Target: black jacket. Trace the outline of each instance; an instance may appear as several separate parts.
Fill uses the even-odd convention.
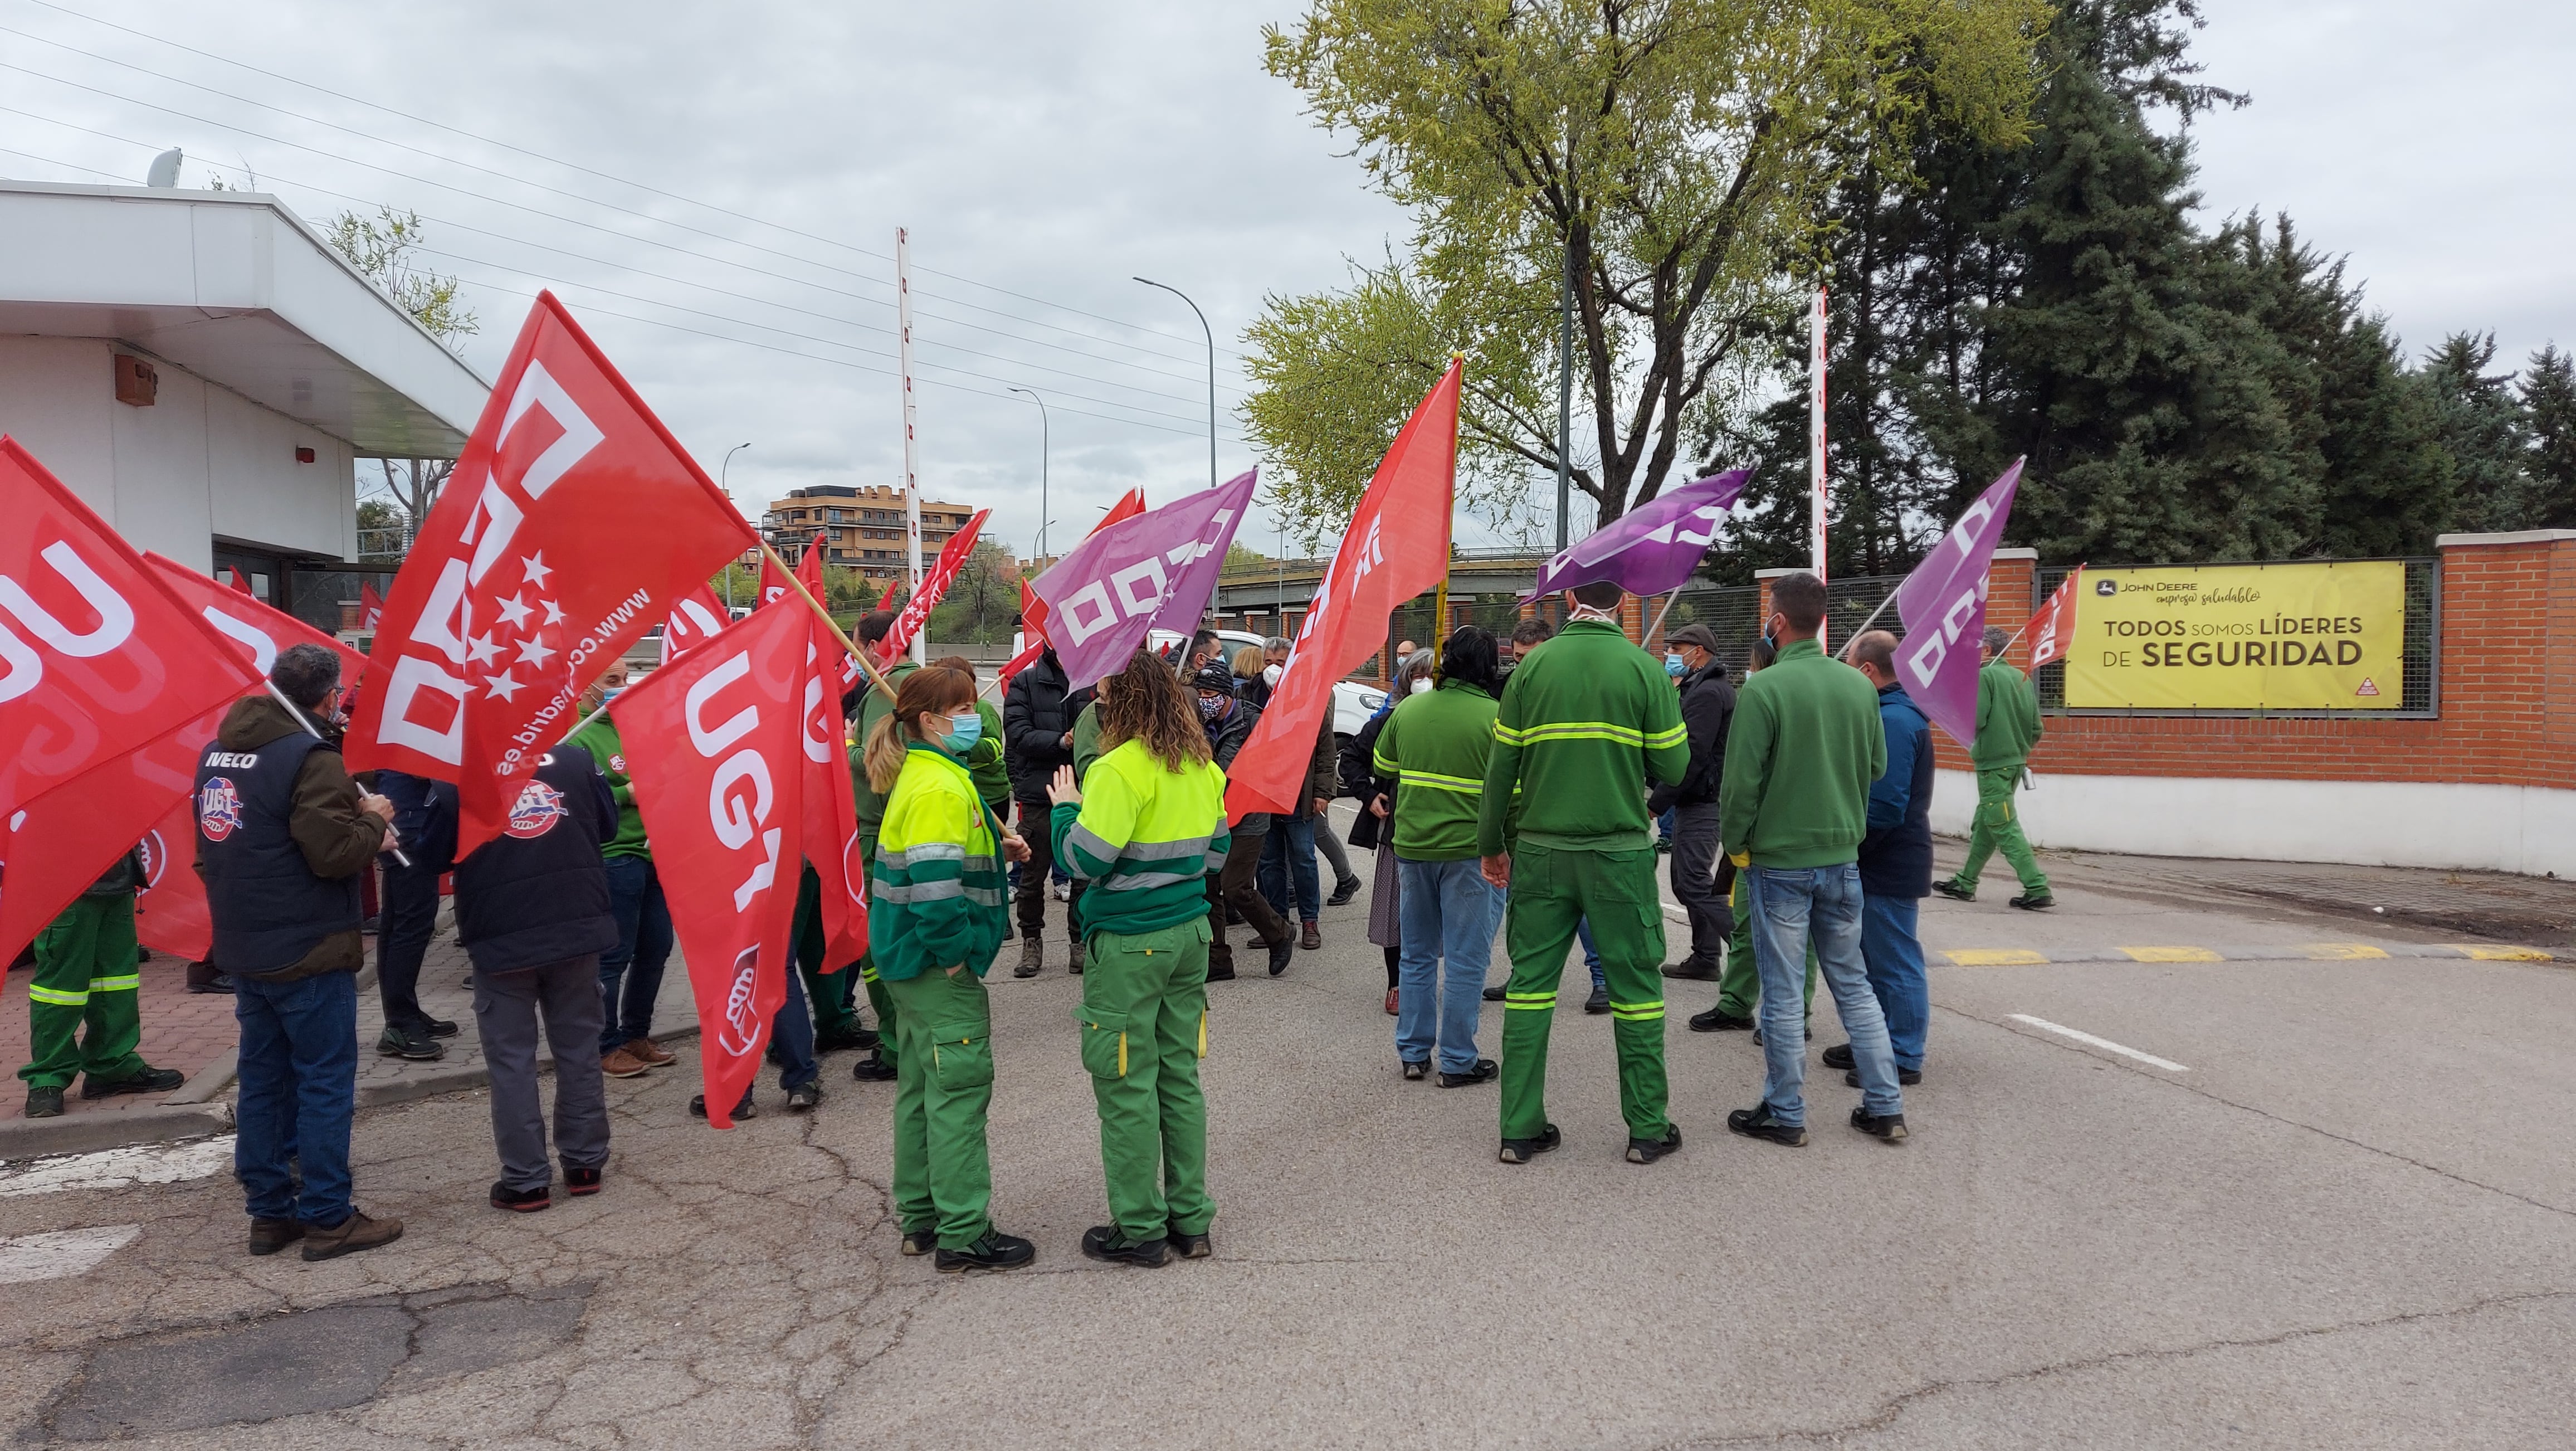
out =
[[[1342,746],[1340,765],[1342,793],[1358,800],[1362,804],[1346,840],[1352,846],[1374,851],[1379,845],[1382,833],[1392,829],[1395,782],[1376,775],[1373,764],[1374,745],[1392,711],[1392,705],[1371,716]],[[1382,794],[1388,798],[1390,815],[1382,819],[1369,810],[1369,803]]]
[[[1073,752],[1064,740],[1084,706],[1094,698],[1093,689],[1070,690],[1069,679],[1051,650],[1014,676],[1005,693],[1002,708],[1005,762],[1015,800],[1044,802],[1056,770],[1073,763]]]
[[[1222,720],[1202,720],[1215,763],[1230,774],[1232,764],[1251,735],[1260,717],[1260,709],[1238,699]],[[1271,821],[1270,813],[1250,812],[1234,823],[1232,830],[1238,836],[1266,835]]]
[[[515,804],[503,835],[477,848],[454,868],[458,937],[478,973],[500,973],[533,967],[612,949],[619,940],[600,847],[616,835],[620,816],[610,789],[587,749],[562,743],[549,750]]]
[[[1702,670],[1683,677],[1680,686],[1680,711],[1690,750],[1689,763],[1681,782],[1650,791],[1649,809],[1659,815],[1671,806],[1704,804],[1718,800],[1727,740],[1736,701],[1736,689],[1728,682],[1723,664],[1713,661]]]
[[[376,790],[395,804],[392,824],[415,871],[444,873],[453,869],[457,839],[459,806],[456,785],[388,768],[375,772]],[[401,870],[388,855],[387,870]]]

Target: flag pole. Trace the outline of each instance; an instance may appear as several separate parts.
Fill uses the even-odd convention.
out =
[[[1891,590],[1881,601],[1868,618],[1852,634],[1846,645],[1846,655],[1848,655],[1849,644],[1867,632],[1894,601],[1897,591]]]
[[[1652,622],[1645,631],[1644,640],[1640,642],[1642,648],[1645,642],[1654,640],[1670,610],[1677,601],[1683,586],[1676,586],[1658,610]]]
[[[272,680],[263,678],[263,684],[269,695],[286,708],[297,722],[313,739],[329,744],[328,740],[304,711],[288,698]],[[408,869],[414,864],[401,849],[399,834],[387,820],[384,824],[386,833],[394,838],[396,845],[389,851],[400,865]]]

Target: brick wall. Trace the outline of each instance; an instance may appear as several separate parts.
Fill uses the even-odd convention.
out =
[[[2442,555],[2438,719],[2132,717],[2051,715],[2031,765],[2039,773],[2216,778],[2455,783],[2576,788],[2576,691],[2552,645],[2576,629],[2576,531],[2537,531],[2529,534],[2444,536]],[[1989,622],[2017,629],[2034,609],[2035,558],[1998,558],[1990,571]],[[1939,765],[1965,771],[1966,754],[1939,736]],[[2016,643],[2013,660],[2027,669],[2026,644]]]

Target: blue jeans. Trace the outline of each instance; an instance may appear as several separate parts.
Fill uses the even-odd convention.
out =
[[[1587,916],[1578,921],[1577,935],[1593,987],[1597,990],[1606,992],[1606,977],[1601,958],[1594,941]]]
[[[1775,869],[1756,864],[1744,869],[1761,997],[1760,1009],[1767,1072],[1763,1100],[1778,1123],[1804,1124],[1802,1089],[1806,1038],[1803,976],[1811,927],[1818,965],[1849,1039],[1869,1114],[1901,1114],[1902,1107],[1885,1020],[1868,981],[1861,948],[1863,901],[1855,862],[1815,868]]]
[[[619,929],[619,943],[599,956],[599,978],[603,1000],[602,1055],[634,1039],[650,1036],[653,1013],[674,939],[672,920],[654,862],[649,858],[622,856],[605,857],[611,907]]]
[[[322,1229],[340,1225],[352,1212],[349,1152],[358,1053],[355,973],[334,972],[285,983],[265,984],[237,975],[236,1015],[239,1028],[236,1169],[252,1217],[299,1220]],[[289,1159],[300,1162],[302,1182],[299,1200]]]
[[[1923,952],[1917,933],[1920,899],[1867,895],[1864,904],[1861,945],[1869,984],[1884,1016],[1896,1067],[1919,1072],[1923,1061],[1928,1021],[1928,987]]]
[[[772,1022],[771,1056],[780,1067],[780,1088],[788,1090],[820,1081],[815,1052],[815,1035],[803,980],[792,968],[787,972],[786,995]],[[853,966],[838,976],[856,976],[857,969]]]
[[[1437,1046],[1441,1070],[1454,1073],[1472,1072],[1478,1059],[1475,1036],[1495,928],[1501,916],[1501,896],[1483,879],[1478,860],[1416,861],[1399,857],[1399,992],[1396,1037],[1399,1058],[1410,1063],[1430,1060]]]
[[[1309,923],[1318,919],[1322,902],[1314,843],[1314,818],[1276,815],[1256,872],[1259,891],[1284,920]]]

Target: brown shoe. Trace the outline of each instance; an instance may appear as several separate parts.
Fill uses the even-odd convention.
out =
[[[647,1037],[639,1037],[628,1041],[623,1047],[623,1052],[650,1068],[658,1068],[670,1066],[677,1062],[676,1056]]]
[[[333,1228],[307,1228],[304,1232],[302,1258],[309,1262],[325,1260],[381,1246],[397,1240],[403,1232],[402,1221],[392,1219],[374,1219],[354,1209],[345,1221]]]
[[[1317,950],[1323,945],[1318,922],[1309,920],[1303,924],[1300,947],[1305,950]]]
[[[630,1047],[622,1046],[606,1054],[601,1061],[601,1071],[605,1076],[619,1078],[635,1077],[646,1074],[652,1065],[634,1055]]]
[[[306,1231],[301,1223],[291,1218],[276,1218],[254,1217],[248,1237],[248,1251],[255,1256],[265,1256],[279,1252],[305,1236]]]

